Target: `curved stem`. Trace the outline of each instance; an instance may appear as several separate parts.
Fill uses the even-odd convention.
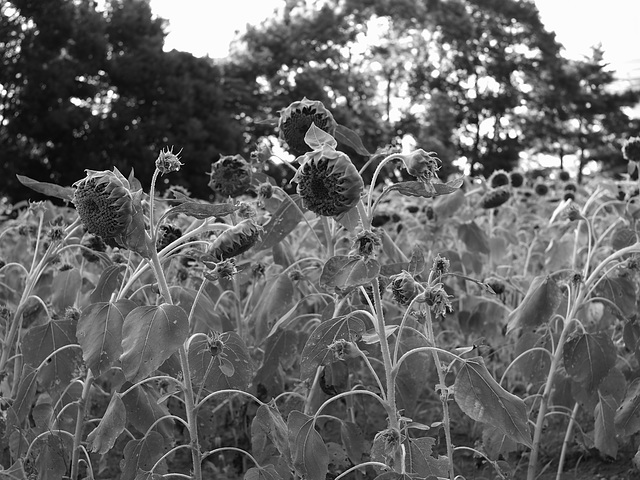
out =
[[[75,480],[78,478],[79,470],[79,458],[84,422],[89,402],[90,389],[93,382],[93,375],[91,370],[89,369],[86,376],[80,400],[77,405],[78,410],[76,420],[72,452],[71,469],[70,480]]]
[[[573,429],[576,423],[576,416],[579,409],[579,404],[577,401],[572,411],[568,426],[565,435],[561,452],[556,476],[556,480],[562,480],[562,473],[567,452],[571,438],[573,433]]]

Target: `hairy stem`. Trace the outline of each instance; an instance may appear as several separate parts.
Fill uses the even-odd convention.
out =
[[[83,386],[82,394],[77,406],[78,408],[75,427],[72,454],[70,480],[77,480],[79,472],[79,461],[80,449],[85,418],[89,402],[89,398],[92,384],[93,384],[93,375],[91,370],[89,368]]]

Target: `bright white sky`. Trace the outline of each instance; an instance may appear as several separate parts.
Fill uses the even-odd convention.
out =
[[[565,46],[567,57],[578,58],[590,52],[590,47],[601,41],[607,60],[623,79],[635,79],[635,84],[640,85],[640,0],[535,0],[546,28],[556,32],[558,40]],[[272,14],[275,9],[283,4],[285,0],[150,0],[154,13],[170,21],[169,32],[165,45],[166,50],[176,49],[190,52],[197,56],[209,55],[214,58],[226,57],[229,45],[237,31],[243,31],[247,24],[256,24]]]

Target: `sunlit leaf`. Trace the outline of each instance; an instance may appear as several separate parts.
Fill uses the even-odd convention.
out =
[[[16,175],[17,179],[24,185],[39,193],[67,201],[71,201],[74,195],[75,190],[71,187],[64,187],[54,184],[46,182],[42,182],[35,180],[23,175]]]
[[[532,446],[531,435],[528,424],[527,410],[523,400],[507,391],[497,383],[488,371],[481,356],[465,360],[456,377],[454,388],[454,397],[463,412],[476,421],[491,424],[513,440],[530,447]]]
[[[305,143],[314,150],[327,146],[335,149],[337,146],[337,142],[335,138],[331,135],[315,125],[315,123],[312,123],[306,133],[304,139]]]

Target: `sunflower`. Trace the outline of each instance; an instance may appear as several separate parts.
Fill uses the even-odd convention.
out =
[[[298,183],[297,191],[303,199],[304,206],[318,215],[327,216],[338,216],[347,212],[359,202],[364,187],[364,183],[359,173],[347,155],[328,147],[306,154],[303,162],[292,180]]]
[[[504,187],[499,187],[494,189],[493,189],[486,192],[481,199],[480,206],[484,209],[491,209],[496,208],[502,205],[508,201],[511,195],[510,191]]]
[[[95,171],[87,170],[87,177],[74,184],[75,189],[73,201],[79,216],[87,231],[104,239],[117,239],[126,234],[127,228],[132,221],[133,209],[133,201],[128,182],[116,168],[112,171]]]
[[[511,181],[509,176],[506,171],[501,169],[494,171],[491,175],[488,180],[491,188],[497,188],[497,187],[509,185]]]
[[[337,127],[337,123],[330,111],[327,110],[322,102],[318,101],[309,100],[305,97],[303,100],[294,102],[280,112],[280,116],[278,127],[280,138],[286,142],[289,152],[297,157],[302,155],[312,150],[304,140],[306,134],[311,124],[315,124],[320,129],[333,136]]]
[[[261,226],[257,224],[250,218],[243,221],[234,226],[229,228],[216,237],[208,249],[207,253],[217,262],[235,257],[247,251],[259,241],[264,230]]]
[[[250,186],[251,180],[251,168],[249,164],[241,155],[225,156],[221,155],[220,159],[213,163],[208,186],[215,192],[225,197],[235,197],[243,194],[247,192]]]
[[[632,137],[627,139],[622,149],[623,156],[627,161],[631,161],[640,162],[640,137]]]

